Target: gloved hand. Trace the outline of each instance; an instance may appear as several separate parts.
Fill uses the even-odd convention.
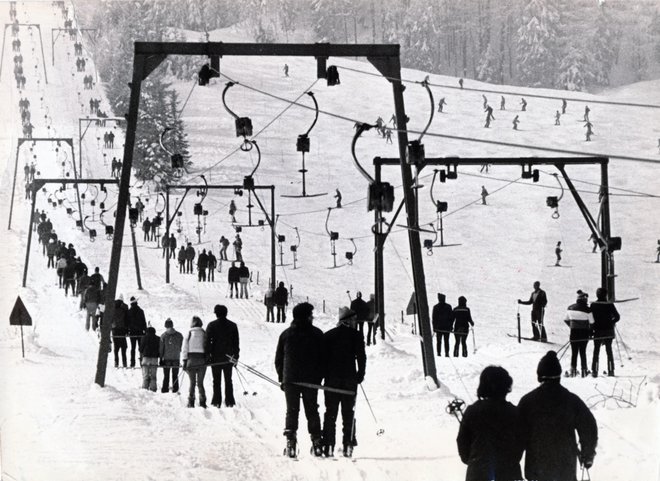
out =
[[[164,366],[164,360],[161,358],[159,362],[159,366],[162,366],[160,367]]]
[[[357,375],[356,380],[357,384],[361,384],[363,382],[364,378],[364,373],[362,373],[358,372]]]
[[[187,359],[183,361],[183,370],[186,371],[188,366],[188,361]]]
[[[590,469],[593,465],[594,460],[593,456],[586,456],[582,455],[581,457],[580,455],[580,462],[586,469]]]

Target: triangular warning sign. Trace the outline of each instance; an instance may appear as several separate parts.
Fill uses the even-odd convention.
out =
[[[21,325],[30,326],[32,325],[32,321],[31,317],[28,312],[19,295],[17,299],[15,304],[10,315],[10,325]]]
[[[417,313],[416,301],[415,292],[413,292],[410,299],[406,309],[406,315],[416,315]]]

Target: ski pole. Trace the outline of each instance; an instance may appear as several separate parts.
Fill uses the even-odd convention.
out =
[[[614,338],[617,349],[617,351],[619,355],[621,368],[622,367],[624,366],[623,361],[621,354],[621,351],[619,345],[618,339],[615,335],[615,338]]]
[[[375,415],[370,402],[369,401],[363,386],[360,383],[360,387],[371,413],[374,420],[377,425],[379,424],[377,419]],[[383,435],[385,431],[381,428],[379,428],[376,433],[378,437],[379,436]]]
[[[473,347],[473,354],[476,354],[477,350],[475,337],[474,328],[470,328],[470,329],[472,333]]]
[[[568,348],[571,343],[571,341],[569,340],[557,350],[557,354],[559,354],[558,359],[559,360],[561,360],[568,350]]]
[[[349,303],[352,302],[352,299],[350,295],[350,290],[347,290],[346,293],[349,299]]]
[[[619,332],[617,327],[615,326],[616,335],[619,337],[626,353],[628,360],[632,360],[632,357],[631,357],[626,344],[622,337],[621,338],[620,332]]]
[[[246,388],[247,381],[244,376],[239,369],[235,365],[236,372],[244,391],[243,393],[244,395],[248,395],[249,393],[247,387]],[[252,395],[254,396],[257,395],[257,391],[253,391]]]
[[[520,308],[520,304],[517,304],[517,326],[518,338],[518,342],[521,343],[521,327]]]

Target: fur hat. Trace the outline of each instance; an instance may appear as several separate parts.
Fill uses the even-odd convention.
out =
[[[537,369],[537,377],[539,382],[551,379],[561,379],[562,369],[560,363],[557,357],[557,353],[554,351],[549,351],[540,359]]]
[[[349,308],[350,307],[343,306],[338,309],[338,313],[337,317],[339,322],[347,321],[356,316],[356,313]]]

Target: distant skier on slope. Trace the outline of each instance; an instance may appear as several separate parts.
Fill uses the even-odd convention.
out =
[[[563,250],[561,247],[561,241],[558,241],[556,245],[555,252],[556,258],[556,262],[555,266],[560,266],[560,262],[562,258],[560,254],[564,251]]]
[[[521,101],[521,111],[526,111],[527,102],[526,102],[525,98],[522,98]]]
[[[567,106],[567,102],[566,99],[562,99],[562,115],[566,113]]]
[[[587,121],[584,126],[587,128],[585,135],[586,135],[586,141],[591,141],[591,137],[593,134],[592,125],[589,121]]]
[[[560,113],[557,109],[555,116],[555,126],[559,126],[560,124]]]
[[[505,97],[503,96],[501,96],[500,106],[500,110],[505,110]]]
[[[446,104],[447,106],[446,102],[445,97],[442,97],[438,103],[438,111],[439,113],[443,113],[443,109]],[[660,145],[660,141],[659,139],[659,143]]]
[[[482,185],[481,194],[480,193],[482,200],[482,205],[487,205],[486,198],[489,194],[485,187],[485,186]]]
[[[583,120],[584,121],[588,123],[589,121],[589,116],[590,110],[588,106],[585,106],[585,108]]]
[[[513,130],[518,130],[519,118],[519,117],[520,116],[516,115],[513,120],[512,122],[513,126]]]
[[[487,114],[484,127],[487,128],[489,128],[491,119],[492,120],[496,120],[495,119],[492,112],[493,112],[493,108],[487,105],[485,109],[485,110],[487,113]]]

